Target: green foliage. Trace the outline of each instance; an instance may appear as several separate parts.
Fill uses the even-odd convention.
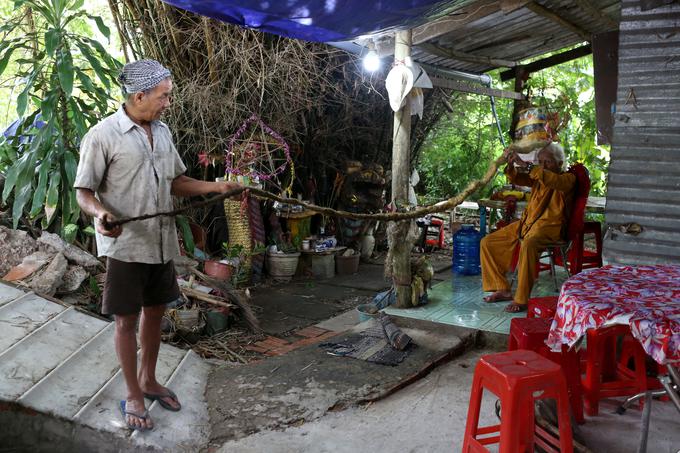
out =
[[[117,86],[115,79],[121,65],[104,48],[99,42],[82,33],[84,21],[91,20],[106,38],[110,32],[101,19],[90,15],[83,10],[83,0],[15,0],[15,13],[0,29],[4,39],[0,43],[0,77],[11,59],[15,65],[14,79],[21,82],[16,104],[19,123],[16,135],[0,146],[0,170],[5,167],[6,182],[2,194],[2,202],[11,201],[14,228],[24,214],[33,219],[41,217],[43,229],[55,225],[54,229],[67,236],[73,234],[73,228],[67,226],[77,224],[80,213],[73,187],[77,168],[79,143],[86,131],[113,109],[111,90]]]
[[[429,199],[423,201],[427,202],[450,197],[463,190],[470,181],[481,178],[488,168],[490,161],[499,155],[503,149],[488,98],[483,96],[458,94],[452,99],[453,113],[443,117],[428,138],[423,147],[418,169]],[[512,108],[512,103],[506,100],[497,99],[496,106],[506,144],[509,139],[505,133],[509,127]],[[493,185],[473,195],[475,199],[490,195]],[[502,178],[496,178],[494,183],[503,185]]]
[[[182,236],[185,251],[187,251],[192,257],[195,253],[195,244],[192,231],[190,227],[189,220],[186,216],[182,215],[177,215],[175,219],[177,225],[180,229]]]
[[[425,143],[417,166],[429,200],[423,200],[429,202],[452,196],[462,190],[470,181],[481,178],[488,167],[490,160],[500,155],[502,149],[487,96],[455,94],[451,100],[454,112],[442,118]],[[570,117],[567,126],[559,133],[560,143],[564,146],[568,162],[581,161],[590,171],[592,184],[591,195],[606,196],[606,175],[609,162],[609,146],[596,146],[596,130],[592,62],[591,57],[584,57],[534,74],[528,81],[530,98],[534,105],[547,106],[552,111],[558,111],[562,117],[566,114]],[[511,101],[497,98],[496,106],[505,140],[509,141],[509,131],[513,106]],[[489,195],[495,188],[505,184],[505,177],[499,173],[492,183],[473,196],[475,199]],[[512,80],[499,88],[512,90]]]
[[[547,107],[563,116],[568,115],[569,119],[567,125],[559,134],[560,142],[565,150],[568,162],[581,162],[589,169],[592,184],[591,195],[606,196],[606,176],[609,163],[609,146],[597,146],[596,141],[597,127],[596,123],[592,58],[588,56],[541,71],[533,75],[528,84],[532,101],[535,105]]]

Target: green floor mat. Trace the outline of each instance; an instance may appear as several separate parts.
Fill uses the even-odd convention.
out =
[[[400,316],[471,328],[486,331],[505,334],[509,334],[510,322],[513,317],[525,316],[525,313],[508,313],[503,310],[509,302],[487,303],[482,300],[485,294],[482,290],[481,276],[461,276],[451,273],[450,278],[435,285],[428,291],[429,297],[429,303],[423,306],[409,309],[401,309],[389,307],[384,311],[391,315]],[[542,272],[532,291],[532,297],[556,295],[552,276],[547,272]],[[566,273],[558,271],[558,283],[563,282],[566,277]]]

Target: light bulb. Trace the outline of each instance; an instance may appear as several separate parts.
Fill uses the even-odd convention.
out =
[[[363,65],[364,69],[370,72],[376,72],[380,67],[381,63],[377,53],[375,50],[371,50],[363,57]]]

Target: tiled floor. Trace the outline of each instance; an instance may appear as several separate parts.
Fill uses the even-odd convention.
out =
[[[503,311],[508,302],[486,303],[483,300],[484,293],[481,284],[481,276],[461,276],[451,273],[449,279],[437,284],[428,291],[429,303],[420,307],[409,309],[387,308],[385,312],[392,315],[414,318],[505,334],[509,333],[510,321],[513,317],[525,316],[525,313],[511,314]],[[548,272],[542,272],[532,292],[532,297],[556,295],[553,280]],[[558,273],[558,285],[566,278],[566,274],[562,274]]]

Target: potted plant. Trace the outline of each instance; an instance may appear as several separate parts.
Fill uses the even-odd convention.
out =
[[[297,267],[300,253],[292,243],[290,237],[290,233],[285,233],[280,235],[274,246],[270,246],[267,250],[265,263],[269,274],[274,280],[283,282],[290,281],[295,274]]]

